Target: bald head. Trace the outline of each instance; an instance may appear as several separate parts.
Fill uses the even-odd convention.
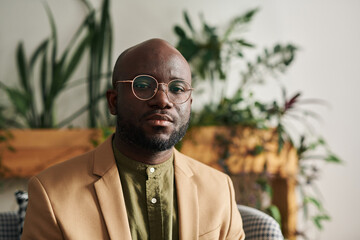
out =
[[[181,71],[185,74],[189,81],[191,81],[191,74],[189,65],[185,59],[178,50],[171,45],[167,41],[160,39],[150,39],[127,49],[119,56],[113,70],[113,79],[112,77],[113,88],[117,80],[127,80],[131,79],[137,75],[142,74],[154,75],[159,74],[163,71],[177,72]]]

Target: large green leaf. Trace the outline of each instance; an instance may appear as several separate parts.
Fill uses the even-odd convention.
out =
[[[310,203],[314,205],[314,207],[315,205],[317,209],[321,211],[323,210],[323,207],[321,203],[318,199],[314,198],[315,197],[306,196],[303,201],[305,205],[309,204]]]
[[[52,35],[51,33],[52,45],[52,52],[50,57],[51,59],[51,64],[52,68],[54,68],[56,64],[57,50],[57,32],[54,18],[52,13],[51,10],[46,2],[43,2],[44,7],[46,11],[49,21],[51,29]]]
[[[185,38],[187,37],[185,32],[180,26],[176,25],[174,28],[174,32],[181,38]]]
[[[35,50],[31,57],[29,65],[30,71],[33,71],[34,65],[36,61],[42,52],[46,51],[47,47],[49,43],[49,39],[45,39]]]
[[[86,0],[81,0],[85,5],[89,11],[95,10],[94,9],[94,8],[91,3],[90,1]]]
[[[342,163],[342,160],[340,158],[333,154],[329,154],[325,159],[326,162],[335,163]]]
[[[227,40],[233,31],[240,25],[249,23],[252,19],[253,17],[259,10],[260,9],[256,8],[249,11],[244,14],[234,18],[230,23],[228,27],[225,31],[224,38],[223,36],[223,41],[227,41]]]
[[[186,38],[182,38],[178,43],[177,48],[182,54],[187,61],[191,62],[193,58],[195,58],[201,50],[201,46],[197,45],[192,39]]]
[[[195,31],[192,25],[190,18],[187,13],[188,12],[184,11],[183,14],[184,19],[187,25],[193,34]]]
[[[22,42],[21,41],[18,45],[17,50],[17,67],[20,79],[21,87],[26,91],[28,91],[29,87],[29,74],[28,67],[26,59],[24,47]]]
[[[235,41],[240,44],[242,46],[253,48],[255,47],[255,45],[246,41],[245,39],[240,39]]]
[[[323,229],[323,225],[322,223],[323,221],[327,221],[331,220],[330,216],[326,214],[321,214],[317,215],[312,218],[315,225],[319,230],[322,230]]]
[[[16,89],[8,88],[7,87],[6,92],[12,103],[16,109],[16,110],[22,117],[26,117],[30,108],[29,106],[30,100],[29,96],[25,93],[18,90]]]
[[[64,74],[63,78],[64,78],[63,84],[67,84],[66,83],[73,73],[74,71],[77,67],[80,62],[80,60],[89,44],[91,39],[90,36],[87,36],[83,38],[83,39],[76,50],[75,51],[70,59],[68,64],[67,66],[64,70]]]
[[[41,68],[40,75],[40,90],[42,98],[42,102],[44,103],[47,101],[48,93],[49,95],[48,90],[49,92],[47,81],[48,83],[48,69],[47,56],[47,52],[45,51],[42,56]]]
[[[281,215],[279,209],[274,205],[270,205],[266,210],[270,216],[271,216],[277,221],[281,228]]]
[[[59,63],[62,65],[65,61],[70,51],[75,45],[79,38],[80,38],[81,34],[83,34],[87,27],[90,21],[91,23],[95,17],[95,10],[93,9],[86,17],[80,25],[75,33],[72,37],[69,43],[66,47],[60,59]],[[93,33],[88,33],[86,34],[90,35]]]

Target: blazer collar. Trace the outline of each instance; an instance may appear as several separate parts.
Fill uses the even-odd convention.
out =
[[[115,167],[116,169],[116,164],[113,152],[112,145],[112,136],[108,138],[94,150],[93,161],[93,174],[97,175],[97,176],[101,177],[108,172],[111,168]]]
[[[177,194],[178,215],[179,221],[179,239],[198,239],[199,233],[199,212],[198,195],[197,188],[193,180],[192,181],[193,172],[189,166],[188,160],[189,161],[188,157],[180,153],[174,148],[174,157],[175,179]]]
[[[125,203],[122,190],[121,183],[112,148],[112,137],[109,137],[108,139],[94,150],[93,169],[94,174],[100,177],[94,184],[96,193],[109,235],[111,239],[118,239],[131,240],[131,236]]]

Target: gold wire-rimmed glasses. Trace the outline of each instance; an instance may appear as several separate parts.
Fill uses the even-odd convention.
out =
[[[126,82],[132,83],[132,91],[135,97],[139,99],[144,101],[149,100],[155,96],[159,89],[159,85],[164,85],[165,92],[170,102],[177,104],[184,103],[190,99],[191,93],[193,89],[189,83],[185,81],[180,79],[176,79],[172,80],[168,83],[160,83],[153,77],[149,75],[137,75],[134,79],[130,80],[122,80],[116,81],[116,85],[119,83],[128,83]]]

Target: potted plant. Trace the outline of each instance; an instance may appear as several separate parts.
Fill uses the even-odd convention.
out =
[[[186,29],[176,24],[174,30],[178,38],[177,48],[189,62],[193,73],[193,83],[195,90],[201,90],[194,93],[195,100],[204,98],[202,106],[193,112],[190,132],[179,146],[182,151],[191,156],[227,173],[232,177],[237,193],[237,199],[239,203],[256,207],[266,211],[281,223],[285,237],[293,239],[298,235],[306,236],[305,232],[296,227],[296,213],[299,208],[303,210],[306,221],[312,222],[317,229],[322,229],[322,222],[330,219],[320,200],[319,195],[312,191],[319,169],[311,159],[318,159],[327,163],[340,163],[340,159],[332,152],[320,136],[306,128],[307,120],[301,120],[317,116],[311,110],[298,107],[305,103],[324,103],[316,99],[303,99],[300,92],[288,96],[286,89],[281,87],[282,96],[280,100],[276,99],[271,102],[264,102],[257,98],[254,89],[268,79],[275,79],[286,71],[296,57],[297,47],[292,44],[276,44],[272,47],[263,49],[252,61],[246,54],[256,46],[244,38],[244,30],[259,10],[253,9],[233,19],[223,28],[209,25],[201,15],[201,31],[195,28],[187,13],[183,12]],[[293,135],[288,122],[300,120],[304,131]],[[241,70],[236,70],[238,78],[232,79],[228,76],[234,71],[234,65]],[[295,192],[300,192],[301,200],[297,205]],[[315,212],[308,211],[310,205],[315,206]]]
[[[44,6],[49,20],[52,34],[42,42],[28,58],[25,54],[24,44],[20,41],[16,51],[17,67],[19,75],[19,87],[12,87],[0,82],[0,87],[6,94],[13,108],[3,109],[12,121],[2,119],[2,129],[7,130],[1,132],[1,136],[5,136],[10,131],[12,138],[6,137],[6,144],[0,144],[2,155],[1,171],[4,177],[29,177],[55,163],[63,161],[91,149],[96,141],[101,137],[101,130],[95,129],[101,121],[102,126],[109,124],[99,109],[100,100],[105,97],[105,92],[102,79],[110,77],[112,38],[112,31],[109,12],[109,0],[104,0],[100,12],[92,7],[88,1],[82,0],[83,4],[88,8],[88,13],[63,52],[59,56],[57,35],[57,31],[51,10],[45,2]],[[81,84],[88,84],[88,103],[61,121],[57,121],[55,112],[57,99],[63,92]],[[89,129],[65,129],[74,119],[89,111]],[[88,51],[89,56],[87,77],[77,80],[72,80],[72,76]],[[8,151],[8,142],[13,147],[14,151]]]

